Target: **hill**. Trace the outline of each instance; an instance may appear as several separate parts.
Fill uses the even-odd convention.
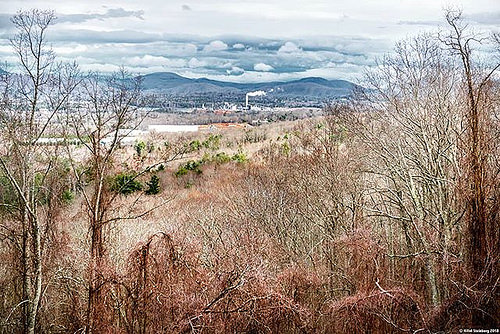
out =
[[[182,96],[186,96],[210,94],[245,94],[249,92],[260,90],[264,91],[269,95],[285,96],[324,97],[338,97],[349,96],[357,85],[345,80],[329,80],[317,77],[311,77],[285,82],[240,83],[228,82],[207,79],[207,78],[194,79],[183,77],[174,73],[166,72],[159,72],[148,74],[143,76],[143,86],[146,91],[153,91],[168,94]]]

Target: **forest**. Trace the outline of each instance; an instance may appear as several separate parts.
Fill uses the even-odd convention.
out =
[[[349,100],[328,104],[322,117],[270,123],[249,128],[187,134],[156,134],[128,146],[123,140],[149,116],[144,110],[151,98],[141,90],[141,79],[122,70],[112,75],[82,72],[76,63],[61,63],[47,41],[56,15],[51,11],[21,11],[10,20],[17,30],[11,41],[18,63],[15,70],[1,71],[0,138],[0,333],[454,333],[466,329],[499,329],[500,183],[500,34],[475,31],[459,10],[447,10],[443,19],[447,27],[437,33],[424,33],[401,41],[373,67],[367,69],[362,83]]]

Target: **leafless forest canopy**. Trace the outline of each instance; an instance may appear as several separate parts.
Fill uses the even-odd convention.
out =
[[[123,140],[149,116],[140,108],[148,102],[138,80],[123,71],[110,76],[80,72],[77,64],[59,63],[46,40],[55,17],[53,12],[35,10],[17,13],[11,20],[17,31],[11,42],[21,70],[1,73],[0,137],[0,333],[447,333],[466,328],[499,328],[500,93],[499,89],[500,35],[474,31],[454,9],[444,13],[448,28],[437,34],[422,34],[400,42],[376,67],[367,70],[361,89],[347,102],[330,104],[323,116],[291,122],[280,122],[257,127],[173,135],[155,134],[127,146]]]

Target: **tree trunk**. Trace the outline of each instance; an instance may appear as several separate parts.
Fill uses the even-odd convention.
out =
[[[28,323],[27,333],[31,334],[35,334],[36,318],[39,307],[42,291],[42,272],[41,249],[41,243],[40,228],[38,220],[35,217],[32,226],[34,255],[33,253],[34,273],[34,293],[32,302],[30,304],[30,310],[29,314]]]
[[[94,222],[92,228],[91,246],[90,253],[89,283],[88,288],[89,290],[87,312],[87,320],[88,324],[86,329],[86,333],[92,333],[98,329],[98,315],[97,309],[100,304],[100,290],[102,283],[102,278],[99,271],[101,271],[103,254],[102,253],[102,227]]]
[[[30,262],[29,255],[29,248],[28,244],[29,240],[29,235],[27,225],[28,218],[27,216],[27,212],[25,209],[22,213],[22,254],[21,258],[22,266],[22,302],[24,302],[22,309],[23,331],[24,333],[28,333],[29,321],[29,312],[30,304],[29,306],[30,292],[29,263]]]

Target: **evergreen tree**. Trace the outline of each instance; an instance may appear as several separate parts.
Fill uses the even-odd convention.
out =
[[[145,192],[147,195],[151,195],[158,194],[160,190],[159,182],[159,178],[155,173],[153,176],[152,174],[150,181],[146,182],[146,183],[148,187]]]

